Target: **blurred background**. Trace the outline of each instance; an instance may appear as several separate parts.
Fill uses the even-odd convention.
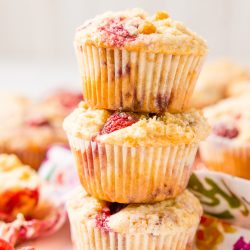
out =
[[[220,57],[227,57],[246,65],[250,65],[250,30],[248,26],[250,4],[250,0],[211,0],[207,1],[193,0],[128,0],[124,1],[106,0],[71,0],[0,0],[0,85],[1,89],[20,91],[25,94],[39,95],[48,89],[63,86],[78,88],[80,79],[73,47],[73,40],[75,28],[85,20],[108,10],[115,10],[136,7],[141,7],[152,13],[160,8],[168,11],[174,19],[180,20],[207,40],[210,50],[207,61]]]

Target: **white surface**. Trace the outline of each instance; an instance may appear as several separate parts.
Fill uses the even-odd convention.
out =
[[[64,0],[38,0],[34,1],[30,0],[0,0],[0,89],[15,90],[34,95],[38,95],[46,90],[60,86],[75,86],[80,87],[79,83],[80,79],[73,46],[73,41],[75,28],[85,20],[103,12],[109,10],[116,10],[136,7],[140,7],[145,9],[151,13],[159,9],[165,9],[169,11],[174,18],[182,21],[206,39],[209,45],[209,58],[224,56],[228,56],[233,58],[250,66],[250,39],[249,18],[250,0],[211,0],[207,1],[195,0],[128,0],[124,1],[110,0],[76,0],[72,1]]]
[[[76,0],[72,1],[64,0],[38,0],[34,1],[30,0],[0,0],[0,30],[2,34],[0,41],[0,52],[4,55],[21,55],[25,57],[53,59],[61,59],[66,63],[74,61],[74,56],[72,42],[74,34],[75,28],[79,25],[86,19],[94,16],[108,10],[116,10],[136,7],[140,7],[145,9],[151,13],[159,9],[165,9],[169,11],[173,17],[184,22],[189,26],[207,39],[210,47],[210,54],[213,56],[228,55],[250,63],[249,59],[250,50],[249,46],[250,39],[249,18],[250,0],[211,0],[207,1],[193,0],[128,0],[124,1],[110,0]]]
[[[43,60],[22,60],[2,58],[0,60],[0,91],[11,91],[18,92],[29,95],[35,97],[43,95],[51,89],[60,88],[64,87],[68,88],[81,89],[80,80],[80,76],[78,70],[77,64],[68,65],[64,63],[56,61],[49,61],[47,62]]]

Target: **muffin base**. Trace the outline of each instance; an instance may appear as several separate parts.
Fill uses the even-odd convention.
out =
[[[250,179],[250,173],[249,169],[250,159],[250,144],[244,143],[241,145],[235,145],[231,142],[226,139],[223,139],[211,137],[204,142],[200,143],[200,155],[202,160],[206,165],[209,168],[213,170],[223,172],[246,179]]]
[[[143,51],[130,51],[117,49],[99,48],[93,45],[84,45],[76,44],[75,46],[83,84],[84,99],[91,107],[115,110],[119,109],[140,112],[146,112],[157,113],[169,110],[176,111],[181,111],[187,108],[205,56],[190,55],[190,56],[183,55],[161,54],[147,53]]]
[[[104,144],[92,141],[88,141],[75,137],[69,136],[69,140],[72,152],[75,158],[79,177],[82,185],[89,194],[99,199],[112,202],[127,203],[150,203],[165,200],[165,199],[175,197],[185,189],[188,183],[192,171],[192,167],[198,146],[197,144],[169,146],[165,147],[132,147]]]

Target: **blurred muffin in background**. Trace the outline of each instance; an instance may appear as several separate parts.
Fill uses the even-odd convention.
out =
[[[0,130],[0,153],[13,153],[17,155],[24,163],[29,165],[33,167],[34,169],[38,169],[40,165],[45,158],[48,147],[52,144],[62,142],[58,135],[58,133],[54,126],[50,122],[49,120],[42,116],[24,116],[22,120],[17,124],[9,129],[4,129]]]
[[[83,97],[81,92],[63,89],[58,89],[60,90],[55,90],[52,94],[48,95],[44,98],[41,101],[42,108],[43,110],[49,118],[53,119],[57,119],[61,120],[67,116],[73,109],[77,107],[78,103],[83,100]]]
[[[40,112],[44,115],[57,130],[57,136],[59,136],[60,140],[58,141],[62,141],[66,143],[67,143],[67,141],[65,133],[62,128],[62,124],[63,120],[73,109],[77,107],[78,103],[83,100],[83,97],[81,92],[63,89],[58,89],[60,90],[56,90],[49,95],[42,99],[39,105]]]
[[[249,95],[250,97],[250,79],[248,80],[247,80],[236,82],[235,83],[230,85],[227,89],[227,95],[231,97],[245,95]]]
[[[67,144],[66,136],[62,128],[62,122],[64,118],[78,103],[82,98],[81,94],[70,91],[60,90],[41,100],[35,101],[28,100],[27,98],[16,96],[3,96],[2,100],[6,99],[2,106],[7,108],[2,108],[0,112],[0,117],[3,122],[0,126],[0,153],[12,153],[18,155],[22,162],[31,166],[35,169],[38,169],[42,162],[45,158],[48,147],[54,144]]]
[[[38,203],[39,195],[39,187],[40,183],[39,178],[35,171],[28,166],[23,164],[15,155],[0,154],[0,212],[0,219],[5,221],[9,221],[15,218],[18,213],[28,216],[32,211]]]
[[[0,118],[1,122],[0,125],[0,129],[4,128],[8,128],[9,129],[19,123],[20,123],[21,119],[30,103],[29,99],[24,96],[16,94],[13,94],[1,92],[0,95]]]
[[[210,168],[217,171],[221,171],[226,173],[244,178],[250,179],[250,172],[249,170],[250,162],[250,99],[248,95],[235,98],[229,98],[220,102],[213,106],[204,109],[204,114],[208,121],[212,127],[212,133],[208,138],[208,139],[200,144],[200,155],[203,162]]]
[[[201,73],[192,98],[191,105],[192,107],[201,108],[214,104],[220,100],[225,98],[229,95],[228,90],[236,83],[243,81],[250,80],[250,72],[245,68],[230,61],[226,60],[218,60],[210,64],[205,65]]]

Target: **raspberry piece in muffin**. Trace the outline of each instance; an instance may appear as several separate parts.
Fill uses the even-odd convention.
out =
[[[6,241],[2,239],[0,239],[0,250],[14,250],[14,248]]]
[[[38,117],[36,118],[32,118],[27,120],[26,123],[28,125],[32,127],[33,127],[49,126],[50,125],[50,121],[44,117]]]
[[[5,217],[8,221],[16,217],[17,213],[21,213],[25,216],[28,216],[31,211],[35,208],[38,202],[39,196],[39,179],[35,171],[28,166],[23,165],[15,155],[9,155],[1,154],[0,157],[0,213],[7,216]]]
[[[239,135],[239,131],[236,127],[232,126],[228,126],[224,124],[215,124],[217,125],[213,126],[213,133],[218,136],[230,139],[234,139],[235,138]]]
[[[139,121],[138,115],[132,113],[126,112],[117,112],[110,116],[106,123],[105,124],[101,132],[101,134],[108,134],[117,130],[130,126],[135,123]]]
[[[211,134],[206,141],[200,144],[200,153],[202,161],[206,164],[206,166],[214,170],[222,172],[243,178],[250,179],[249,165],[250,159],[250,149],[249,145],[250,141],[250,135],[249,131],[250,121],[250,100],[248,96],[240,96],[242,97],[229,98],[220,102],[217,104],[204,109],[204,113],[213,129]]]
[[[113,46],[121,47],[126,43],[124,42],[129,42],[135,40],[136,36],[135,34],[132,34],[127,30],[122,22],[125,18],[123,17],[116,17],[114,18],[108,19],[106,23],[98,28],[98,31],[100,31],[102,38],[105,41]]]
[[[96,221],[96,227],[105,232],[107,232],[111,231],[111,230],[108,225],[108,221],[111,214],[110,215],[110,211],[109,208],[103,208],[105,209],[101,209],[103,210],[97,214],[95,219]]]
[[[127,206],[127,204],[123,204],[114,202],[115,203],[109,203],[108,202],[107,207],[103,208],[96,216],[96,227],[105,232],[110,232],[112,231],[108,224],[110,216],[113,215],[117,213],[121,210]]]

